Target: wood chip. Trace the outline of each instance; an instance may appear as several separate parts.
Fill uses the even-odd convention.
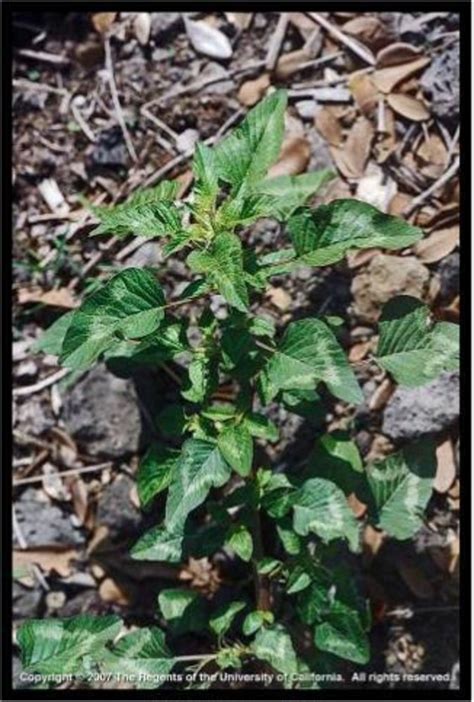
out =
[[[211,26],[204,21],[193,21],[184,16],[185,29],[190,43],[196,52],[213,58],[222,59],[227,59],[232,56],[233,50],[229,40],[226,35],[216,28]]]
[[[434,231],[427,237],[416,244],[414,250],[419,259],[425,263],[434,263],[441,260],[452,252],[459,244],[459,226],[455,226],[448,228]]]
[[[404,94],[396,94],[394,93],[387,96],[387,101],[390,106],[395,112],[408,119],[417,122],[424,121],[430,118],[430,113],[422,101]]]
[[[351,363],[355,363],[359,362],[365,358],[370,350],[372,345],[372,341],[366,341],[354,344],[351,348],[349,352],[349,360]]]
[[[426,57],[421,57],[411,62],[379,69],[375,71],[372,76],[372,80],[375,86],[383,93],[387,94],[391,93],[394,87],[411,76],[415,74],[430,63],[430,58]]]
[[[453,446],[451,440],[448,439],[437,447],[436,451],[437,465],[437,469],[434,484],[434,489],[441,494],[448,492],[456,477],[456,466]]]
[[[373,48],[380,45],[381,40],[386,36],[385,28],[380,19],[374,16],[359,16],[347,21],[342,27],[344,32],[357,39],[367,46]]]
[[[292,75],[299,70],[302,64],[304,64],[311,59],[311,54],[306,49],[302,48],[283,55],[279,58],[274,71],[276,77],[280,79],[284,79]]]
[[[271,300],[272,304],[282,311],[286,311],[290,307],[292,299],[288,292],[286,292],[283,288],[275,287],[270,287],[267,292],[267,297]]]
[[[361,200],[376,207],[383,212],[387,212],[391,202],[397,191],[397,186],[395,181],[386,175],[382,169],[376,164],[370,162],[364,175],[359,181],[356,192],[356,197]]]
[[[91,20],[95,30],[101,34],[108,32],[117,16],[117,12],[100,12],[93,14]]]
[[[384,532],[376,529],[368,523],[363,531],[362,543],[364,555],[366,562],[369,562],[376,556],[387,537]]]
[[[53,571],[63,578],[71,574],[71,562],[79,557],[76,549],[68,548],[63,549],[59,548],[52,548],[42,549],[38,548],[36,549],[14,550],[13,555],[13,568],[27,567],[30,568],[35,565],[40,567],[42,571],[48,574]]]
[[[67,214],[70,209],[56,181],[51,177],[40,182],[38,186],[39,192],[51,211],[55,213]]]
[[[405,42],[396,42],[381,49],[377,54],[376,58],[377,64],[377,68],[383,68],[410,62],[416,59],[421,52],[421,49]]]
[[[347,501],[349,506],[357,519],[362,518],[367,511],[367,505],[359,500],[355,494],[356,493],[352,493],[347,497]]]
[[[241,31],[248,29],[252,21],[253,15],[255,13],[249,12],[246,13],[242,12],[226,12],[225,15],[227,20]]]
[[[114,603],[120,605],[125,605],[129,604],[129,599],[127,595],[118,585],[115,581],[110,578],[106,578],[101,583],[99,587],[99,595],[104,602]]]
[[[143,46],[147,45],[149,41],[151,29],[151,17],[150,13],[146,12],[140,12],[136,14],[133,23],[133,28],[135,36],[140,44]]]
[[[371,411],[377,411],[382,409],[387,403],[396,388],[389,378],[385,378],[375,391],[368,402],[368,406]]]
[[[71,495],[66,485],[60,476],[57,468],[50,463],[45,463],[42,468],[43,476],[42,484],[44,492],[52,499],[58,501],[71,501]]]
[[[254,105],[261,100],[270,84],[270,75],[265,73],[255,79],[247,81],[242,84],[240,88],[237,96],[240,103],[249,107]]]
[[[284,175],[296,175],[305,171],[309,162],[311,152],[311,148],[307,139],[303,137],[291,137],[284,141],[278,162],[269,169],[268,176],[273,177]]]
[[[69,476],[66,480],[69,491],[71,495],[73,508],[80,524],[85,525],[87,518],[89,509],[88,494],[88,490],[86,484],[79,475],[74,476]]]
[[[334,108],[328,107],[323,107],[316,112],[314,120],[315,125],[318,131],[327,142],[333,146],[341,146],[343,139],[343,135],[341,125],[336,116]]]

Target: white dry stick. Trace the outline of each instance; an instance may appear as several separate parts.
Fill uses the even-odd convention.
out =
[[[456,174],[459,169],[460,162],[460,158],[456,156],[456,158],[448,169],[429,187],[419,195],[413,199],[410,205],[402,214],[406,217],[410,215],[434,193],[441,187],[450,181],[452,177]]]
[[[70,61],[67,57],[47,52],[30,50],[31,49],[20,49],[18,52],[21,56],[56,65],[69,65]]]
[[[275,67],[287,29],[289,21],[289,13],[286,12],[281,13],[276,27],[270,42],[267,53],[265,64],[267,70],[272,72]]]
[[[355,54],[371,66],[375,66],[376,62],[376,58],[370,50],[359,42],[352,39],[331,23],[319,13],[315,12],[307,12],[306,15],[319,24],[331,34],[334,38],[342,43],[350,49]]]
[[[70,368],[62,368],[55,373],[32,385],[19,387],[13,389],[13,396],[24,396],[36,393],[54,384],[63,378],[70,372]]]
[[[114,105],[115,112],[117,120],[121,128],[127,148],[131,157],[134,162],[138,161],[136,152],[132,142],[126,125],[121,106],[115,81],[114,73],[111,50],[110,40],[107,36],[104,43],[105,53],[105,62],[111,94]]]
[[[75,468],[63,471],[58,471],[56,475],[60,478],[67,476],[89,473],[104,470],[113,466],[114,465],[110,462],[100,464]],[[39,483],[43,481],[45,476],[43,475],[21,478],[12,481],[14,487],[21,485]]]
[[[74,100],[70,101],[70,107],[74,118],[78,125],[81,129],[87,138],[93,143],[96,141],[96,137],[94,133],[89,126],[82,115]]]

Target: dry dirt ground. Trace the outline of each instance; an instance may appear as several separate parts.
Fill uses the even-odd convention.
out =
[[[126,549],[155,517],[140,514],[133,478],[139,457],[156,428],[152,418],[177,392],[171,377],[158,373],[121,379],[99,367],[85,376],[65,376],[54,357],[36,355],[32,347],[44,328],[116,270],[129,265],[161,265],[160,245],[140,240],[89,239],[91,221],[78,196],[103,204],[119,201],[132,191],[167,177],[180,179],[183,194],[190,185],[190,156],[195,140],[217,139],[274,85],[288,88],[290,101],[279,173],[293,174],[330,166],[339,174],[323,198],[356,196],[422,226],[427,236],[414,248],[388,255],[374,248],[349,257],[345,263],[275,279],[260,306],[281,325],[306,314],[338,314],[345,319],[344,345],[355,363],[367,402],[355,411],[336,403],[329,413],[303,419],[276,409],[273,413],[283,432],[272,458],[284,464],[305,456],[318,431],[349,425],[364,457],[380,457],[405,441],[431,433],[438,443],[438,475],[424,526],[413,540],[394,545],[367,527],[361,571],[374,616],[372,669],[381,672],[436,672],[457,674],[459,515],[458,376],[450,373],[421,390],[396,389],[385,375],[363,363],[373,348],[380,307],[392,295],[406,292],[428,301],[437,317],[457,322],[459,314],[459,22],[455,13],[325,13],[312,18],[302,13],[188,14],[186,26],[180,13],[16,13],[13,22],[14,344],[14,493],[15,575],[13,599],[15,625],[31,617],[118,612],[130,623],[148,623],[159,589],[183,577],[208,594],[226,586],[226,560],[193,561],[178,568],[130,561]],[[272,221],[263,221],[243,235],[261,249],[273,249],[285,241],[284,231]],[[165,290],[176,292],[187,283],[187,270],[178,254],[159,270]],[[193,22],[204,20],[213,31],[204,42]],[[223,58],[222,34],[230,40],[232,56]]]

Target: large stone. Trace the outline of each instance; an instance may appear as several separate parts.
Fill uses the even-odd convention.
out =
[[[97,510],[97,523],[108,527],[112,535],[134,530],[140,522],[141,516],[139,511],[133,503],[131,497],[131,493],[135,484],[131,479],[124,475],[118,477],[109,485],[105,488],[100,497]]]
[[[451,427],[459,418],[459,373],[444,373],[427,385],[416,388],[399,387],[393,395],[387,405],[384,413],[382,430],[386,435],[395,440],[408,440],[431,434],[436,434]]]
[[[15,512],[20,532],[29,548],[65,545],[79,545],[85,542],[84,534],[73,526],[68,514],[57,506],[47,502],[42,502],[37,499],[37,491],[29,487],[15,504]],[[19,546],[15,536],[14,541],[15,547]]]
[[[375,321],[379,316],[383,305],[395,296],[402,294],[410,295],[418,298],[422,297],[429,279],[429,271],[416,257],[405,257],[380,254],[372,258],[366,271],[359,274],[353,281],[351,288],[355,303],[355,311],[362,320],[370,322]]]
[[[116,458],[136,453],[140,446],[141,426],[141,418],[133,380],[118,378],[108,371],[102,365],[98,365],[79,381],[72,390],[68,390],[63,399],[63,417],[67,430],[89,455]]]

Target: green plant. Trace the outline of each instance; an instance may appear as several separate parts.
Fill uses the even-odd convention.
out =
[[[175,562],[212,555],[225,546],[252,569],[253,596],[247,579],[235,583],[235,598],[217,607],[189,588],[162,590],[158,598],[158,612],[172,643],[188,632],[207,632],[210,652],[191,656],[172,655],[161,628],[139,629],[117,639],[122,622],[114,616],[30,621],[18,633],[25,668],[39,673],[70,672],[85,678],[90,671],[136,675],[137,686],[157,687],[160,675],[194,664],[194,669],[240,668],[253,658],[264,661],[287,687],[304,685],[298,676],[323,670],[338,658],[365,665],[369,660],[370,611],[343,559],[344,548],[359,552],[361,524],[347,502],[353,493],[368,506],[366,520],[396,539],[409,539],[421,525],[436,467],[434,445],[426,440],[365,467],[354,442],[342,431],[321,435],[305,465],[278,472],[253,449],[278,440],[278,429],[264,409],[271,403],[282,403],[288,410],[308,416],[322,402],[315,391],[320,386],[343,402],[359,404],[364,396],[337,337],[337,320],[308,318],[290,322],[281,336],[269,320],[255,313],[254,298],[264,291],[271,276],[283,274],[301,265],[324,266],[342,260],[349,249],[407,247],[422,238],[421,230],[355,199],[342,199],[312,209],[304,203],[333,176],[328,171],[266,179],[265,175],[280,153],[287,94],[277,90],[251,110],[240,126],[213,149],[198,144],[193,160],[194,190],[188,202],[176,202],[177,184],[166,181],[111,209],[93,208],[100,222],[94,233],[166,238],[165,255],[189,248],[186,262],[195,277],[180,296],[168,302],[153,270],[127,269],[115,275],[49,329],[40,344],[45,352],[58,354],[62,364],[76,371],[86,369],[99,360],[160,367],[180,356],[186,371],[181,404],[166,409],[157,419],[162,436],[183,439],[180,451],[163,443],[152,446],[141,462],[137,477],[140,500],[146,510],[160,493],[167,493],[162,521],[142,536],[132,549],[133,559]],[[404,295],[388,302],[381,316],[378,347],[372,362],[386,370],[397,383],[414,386],[429,382],[442,371],[458,367],[458,327],[447,322],[432,322],[425,304]],[[289,247],[261,256],[246,246],[238,231],[263,216],[287,223]],[[216,319],[208,303],[216,292],[228,303],[226,319]],[[233,400],[216,402],[215,393],[224,381],[233,385]],[[194,302],[200,313],[192,344],[188,332]],[[313,648],[300,646],[303,630],[311,631]],[[171,313],[186,305],[184,317]]]

